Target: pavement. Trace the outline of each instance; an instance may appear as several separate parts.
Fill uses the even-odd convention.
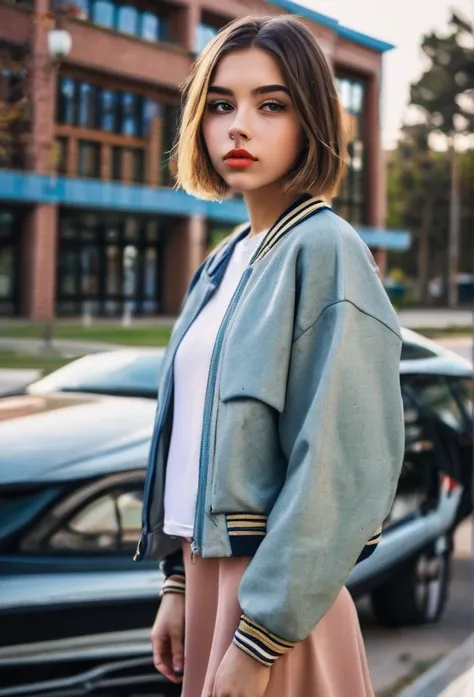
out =
[[[408,328],[416,328],[431,327],[442,328],[473,325],[473,308],[458,309],[454,310],[442,308],[411,308],[399,311],[399,318],[402,325]]]
[[[468,639],[444,659],[427,671],[411,685],[400,693],[396,697],[473,697],[474,693],[474,632]]]

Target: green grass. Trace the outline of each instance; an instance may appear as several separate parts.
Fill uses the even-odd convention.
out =
[[[65,322],[56,322],[52,328],[52,339],[65,339],[83,341],[93,341],[103,343],[121,344],[135,346],[148,346],[161,347],[167,345],[171,332],[171,326],[167,326],[152,324],[137,324],[130,327],[123,327],[117,324],[107,323],[97,323],[85,328],[81,323]],[[2,322],[0,326],[0,337],[24,339],[42,339],[45,335],[45,325],[41,323],[20,323],[14,322],[10,323]]]
[[[446,337],[467,336],[473,336],[473,324],[470,325],[450,326],[443,328],[429,327],[413,328],[414,331],[427,337],[433,339]]]
[[[161,347],[167,345],[171,331],[171,324],[167,325],[150,322],[134,324],[130,327],[124,327],[117,323],[111,322],[97,322],[88,327],[83,326],[82,322],[67,320],[59,320],[52,325],[53,339],[64,339],[128,345],[133,346],[148,346]],[[4,321],[0,323],[0,337],[24,339],[43,339],[45,334],[45,323]],[[417,332],[430,338],[438,338],[456,336],[472,336],[473,330],[472,324],[463,326],[449,326],[445,328],[428,327],[414,328]]]
[[[32,369],[41,370],[43,375],[45,375],[59,368],[69,362],[70,359],[53,355],[36,355],[0,350],[0,368],[5,369]]]

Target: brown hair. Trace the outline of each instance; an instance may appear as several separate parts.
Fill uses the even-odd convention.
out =
[[[274,57],[278,63],[298,114],[305,135],[303,148],[294,166],[287,174],[285,190],[297,194],[304,192],[331,198],[336,192],[345,167],[345,141],[343,133],[342,111],[331,69],[315,38],[302,22],[290,15],[272,18],[248,17],[231,22],[210,42],[195,63],[189,76],[183,86],[183,111],[176,148],[177,166],[177,184],[189,193],[207,200],[223,199],[229,192],[229,188],[214,168],[207,152],[201,126],[206,107],[207,91],[218,64],[222,57],[234,51],[250,48],[260,48]]]

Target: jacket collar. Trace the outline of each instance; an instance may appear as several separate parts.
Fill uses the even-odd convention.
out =
[[[250,261],[249,265],[263,258],[291,229],[307,218],[328,207],[324,200],[305,194],[283,212],[271,227],[259,245]],[[237,243],[247,236],[251,226],[247,223],[240,226],[215,250],[208,266],[207,273],[215,282],[219,283],[225,271],[227,264]]]

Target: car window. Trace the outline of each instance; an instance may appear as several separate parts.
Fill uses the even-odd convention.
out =
[[[464,420],[458,404],[449,387],[447,380],[441,376],[435,376],[415,375],[413,376],[407,376],[407,381],[415,392],[429,408],[442,421],[456,431],[461,432],[464,430]]]
[[[86,503],[82,509],[77,512],[58,530],[53,534],[49,541],[49,547],[59,551],[100,552],[104,551],[111,552],[133,552],[140,534],[141,526],[142,500],[142,490],[132,490],[128,491],[109,491]]]
[[[35,394],[42,394],[60,391],[89,392],[104,394],[116,394],[141,396],[156,398],[159,374],[162,358],[159,353],[150,353],[138,354],[125,351],[112,351],[106,353],[89,355],[75,361],[54,372],[30,386],[29,391]]]
[[[471,378],[452,378],[450,382],[461,403],[462,403],[468,416],[472,418],[473,414],[473,382]]]
[[[402,345],[401,360],[419,360],[423,359],[436,357],[437,355],[435,352],[423,346],[417,344],[409,343],[404,341]]]
[[[405,441],[404,459],[397,487],[396,495],[389,515],[384,524],[386,528],[419,511],[429,497],[433,482],[437,475],[437,469],[435,445],[432,439],[432,435],[418,408],[403,390],[402,392],[404,409]]]

